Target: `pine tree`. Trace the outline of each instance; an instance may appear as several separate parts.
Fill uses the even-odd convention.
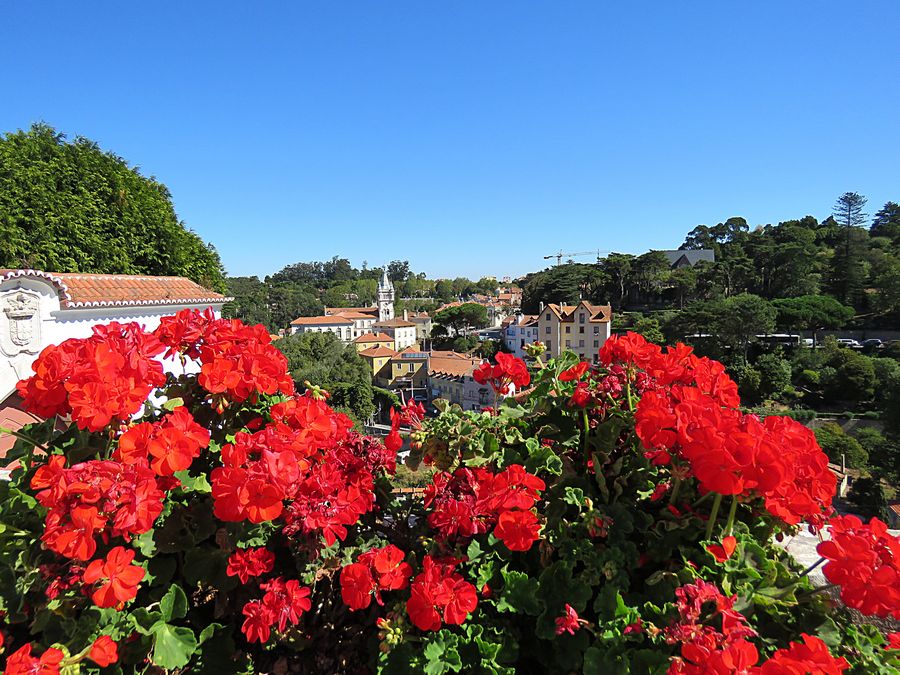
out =
[[[865,277],[865,252],[867,233],[861,226],[865,224],[869,215],[863,212],[867,199],[856,192],[846,192],[836,201],[833,211],[833,218],[841,229],[841,240],[835,247],[835,253],[832,262],[832,282],[834,295],[847,304],[857,306],[862,302]]]

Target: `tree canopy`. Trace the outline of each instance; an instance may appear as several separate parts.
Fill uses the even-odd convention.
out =
[[[44,124],[36,124],[27,130],[0,135],[0,267],[25,267],[57,272],[72,272],[185,276],[209,288],[225,291],[223,269],[217,252],[178,219],[168,189],[152,177],[146,177],[120,157],[103,150],[93,141],[80,137],[68,142],[63,134]]]

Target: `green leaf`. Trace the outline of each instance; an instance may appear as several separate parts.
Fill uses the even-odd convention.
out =
[[[164,621],[168,622],[174,619],[178,619],[182,618],[187,614],[188,608],[188,603],[186,595],[183,589],[178,584],[173,584],[160,601],[160,610]]]
[[[534,616],[538,615],[542,608],[537,596],[538,588],[538,580],[531,578],[525,573],[516,571],[508,571],[504,569],[502,573],[504,581],[504,586],[497,603],[497,609],[501,612],[512,612],[528,614]]]
[[[203,644],[214,635],[215,632],[220,630],[224,628],[223,624],[216,623],[212,623],[205,627],[201,632],[199,638],[198,644],[202,645]]]
[[[441,630],[425,647],[423,653],[427,660],[424,671],[428,675],[442,675],[450,671],[459,672],[462,666],[462,662],[458,649],[458,637],[446,631]]]
[[[191,629],[183,627],[176,627],[159,621],[152,630],[153,640],[153,647],[152,660],[154,664],[166,669],[173,669],[180,668],[188,664],[198,645],[195,635]]]
[[[191,476],[188,470],[176,471],[174,475],[181,483],[181,489],[186,492],[190,492],[211,493],[211,486],[207,479],[206,475],[202,474],[198,476]]]
[[[176,397],[169,399],[162,404],[162,408],[168,411],[172,411],[176,408],[184,405],[184,400],[180,397]]]

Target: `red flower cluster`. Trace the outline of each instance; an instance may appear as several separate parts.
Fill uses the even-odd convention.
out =
[[[115,607],[120,607],[126,602],[136,597],[139,583],[144,577],[145,571],[142,567],[132,564],[135,555],[135,551],[118,546],[112,549],[107,555],[105,560],[94,560],[86,568],[83,579],[86,584],[101,583],[92,594],[92,599],[97,606],[102,608]]]
[[[452,625],[459,625],[476,609],[478,601],[476,588],[455,571],[456,561],[440,561],[426,555],[423,560],[422,572],[413,580],[406,608],[411,621],[418,629],[425,631],[439,631],[443,622]]]
[[[745,617],[732,608],[737,596],[725,597],[715,585],[699,579],[695,583],[682,586],[675,590],[679,619],[665,630],[666,640],[671,644],[681,643],[681,656],[672,659],[667,675],[702,675],[706,673],[724,674],[745,672],[758,661],[758,654],[755,647],[745,639],[757,634],[748,624]]]
[[[48,648],[39,658],[31,655],[32,647],[30,643],[24,645],[7,658],[4,675],[59,675],[61,663],[64,657],[63,651],[55,648]]]
[[[222,447],[223,466],[213,469],[211,476],[215,515],[222,520],[232,522],[247,520],[255,524],[285,516],[285,534],[304,533],[322,533],[328,546],[346,536],[346,527],[353,524],[374,505],[373,470],[384,458],[368,456],[369,444],[349,432],[351,422],[346,416],[335,413],[324,401],[303,395],[273,406],[271,410],[272,422],[255,433],[238,432],[234,443]]]
[[[425,507],[432,509],[427,522],[445,539],[467,539],[494,528],[494,533],[512,551],[527,551],[539,537],[540,523],[532,509],[545,485],[541,479],[529,473],[520,465],[512,465],[496,474],[484,468],[459,468],[452,474],[445,472],[435,474],[430,485],[425,490]]]
[[[473,372],[473,378],[480,384],[489,384],[499,395],[509,395],[513,389],[526,387],[530,382],[530,375],[523,360],[513,355],[502,352],[498,352],[495,356],[496,365],[485,362]]]
[[[412,574],[412,567],[404,561],[405,553],[393,544],[381,548],[371,550],[359,556],[358,562],[343,567],[340,577],[342,598],[345,604],[353,610],[365,609],[370,605],[373,594],[379,605],[383,604],[380,591],[405,589],[409,584],[409,579]]]
[[[31,488],[40,491],[35,495],[38,502],[48,509],[42,539],[50,549],[66,557],[85,561],[90,559],[96,551],[96,536],[128,538],[149,531],[163,509],[164,492],[159,486],[155,475],[144,459],[128,466],[116,461],[90,460],[65,469],[65,457],[53,454],[46,464],[37,469],[31,481]]]
[[[753,671],[754,675],[840,675],[851,666],[843,657],[835,657],[831,655],[826,644],[820,638],[801,633],[803,643],[795,642],[790,644],[788,648],[778,650],[759,668]]]
[[[637,434],[654,465],[685,464],[702,489],[725,495],[762,496],[769,511],[789,524],[795,524],[806,517],[815,521],[829,511],[837,479],[827,468],[827,457],[816,443],[814,435],[804,426],[786,417],[769,417],[763,422],[751,415],[744,415],[736,409],[739,404],[735,386],[719,362],[697,358],[684,344],[665,351],[635,335],[630,334],[604,345],[600,358],[606,362],[618,361],[645,369],[656,386],[643,392],[635,414]]]
[[[135,323],[123,325],[115,322],[93,328],[93,335],[85,339],[71,339],[44,349],[32,366],[35,375],[16,384],[26,410],[42,417],[70,416],[80,429],[99,432],[113,422],[127,421],[141,408],[151,391],[166,382],[161,362],[154,358],[163,351],[163,346],[154,335],[146,333]]]
[[[237,576],[242,584],[246,584],[249,578],[260,576],[272,571],[275,560],[274,553],[264,548],[236,549],[229,557],[226,572],[227,576]]]
[[[259,586],[265,593],[262,599],[248,602],[242,610],[245,620],[241,628],[249,642],[257,641],[263,643],[268,641],[272,628],[277,627],[278,631],[283,633],[289,625],[297,625],[302,615],[311,608],[311,590],[307,587],[301,586],[297,580],[285,581],[279,577]]]
[[[159,341],[168,348],[167,356],[178,353],[201,362],[201,370],[198,380],[201,386],[216,397],[221,408],[228,404],[226,398],[240,403],[260,393],[270,395],[280,392],[289,395],[294,393],[294,384],[288,372],[286,357],[271,344],[271,337],[263,325],[248,326],[238,320],[216,319],[209,313],[201,313],[196,310],[183,310],[174,316],[164,318],[156,331]]]
[[[563,382],[579,381],[589,369],[591,365],[586,361],[581,361],[579,363],[564,371],[559,375],[558,379]]]
[[[819,544],[817,548],[818,553],[829,561],[823,568],[824,576],[832,583],[839,584],[841,599],[850,607],[857,609],[865,614],[900,619],[900,539],[889,534],[885,523],[873,517],[867,525],[854,515],[833,517],[829,522],[831,539]]]
[[[149,461],[150,466],[158,476],[171,476],[176,472],[188,469],[194,458],[198,457],[202,448],[207,448],[210,440],[210,432],[196,423],[188,410],[182,406],[178,406],[161,420],[154,423],[143,422],[128,429],[119,439],[116,455],[116,459],[128,465]]]

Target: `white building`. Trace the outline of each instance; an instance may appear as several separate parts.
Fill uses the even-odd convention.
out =
[[[339,340],[348,343],[354,339],[353,331],[354,325],[354,321],[346,317],[339,315],[331,316],[304,317],[300,317],[292,321],[289,327],[289,335],[313,332],[329,332],[335,334]]]
[[[378,285],[377,293],[378,321],[383,322],[394,320],[394,305],[395,293],[393,285],[388,276],[387,269],[385,267],[382,278]],[[402,349],[398,346],[397,349]]]
[[[526,359],[525,346],[538,340],[538,326],[537,315],[524,315],[520,314],[515,317],[511,317],[503,331],[503,338],[505,347],[509,352],[522,359]]]
[[[415,323],[401,319],[394,318],[389,320],[379,321],[374,324],[374,330],[382,332],[392,337],[395,343],[395,350],[401,351],[407,347],[417,344],[417,328]]]
[[[47,345],[58,344],[67,339],[90,337],[94,326],[111,322],[137,322],[149,331],[155,329],[162,318],[187,308],[205,309],[211,307],[218,318],[221,314],[222,305],[231,299],[206,289],[186,278],[176,277],[58,273],[19,269],[15,270],[0,270],[0,426],[15,429],[35,419],[20,409],[20,401],[15,391],[16,382],[32,375],[32,363]],[[0,438],[0,457],[11,445],[11,438]],[[175,367],[175,361],[163,362],[167,369]]]

